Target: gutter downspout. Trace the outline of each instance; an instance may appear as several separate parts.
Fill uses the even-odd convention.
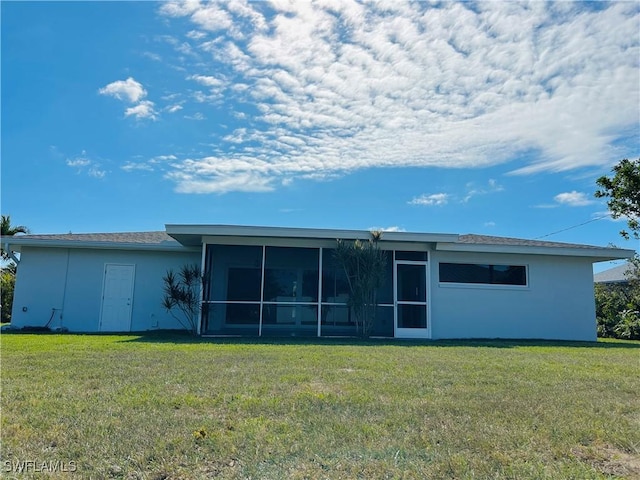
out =
[[[9,242],[5,242],[5,247],[4,249],[7,254],[10,258],[10,259],[14,261],[16,265],[17,266],[20,262],[19,258],[15,256],[14,252],[10,250],[10,244]]]

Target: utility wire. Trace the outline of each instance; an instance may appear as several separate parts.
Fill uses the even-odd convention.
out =
[[[611,213],[608,213],[604,215],[599,217],[594,218],[585,222],[575,225],[556,231],[552,232],[548,234],[533,238],[536,240],[544,238],[560,233],[579,227],[611,216]]]

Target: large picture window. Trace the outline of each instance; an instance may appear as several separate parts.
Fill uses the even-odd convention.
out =
[[[527,286],[527,282],[526,267],[521,265],[499,265],[483,264],[449,263],[439,263],[439,281],[445,283],[458,283],[479,284],[502,285]]]

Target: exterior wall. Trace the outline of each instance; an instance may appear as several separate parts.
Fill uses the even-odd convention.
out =
[[[595,341],[597,337],[591,262],[589,258],[529,255],[488,254],[434,251],[430,257],[432,339],[455,338],[518,338]],[[526,265],[528,270],[528,283],[527,287],[509,286],[448,284],[439,282],[439,262],[521,265]]]
[[[201,264],[200,252],[160,252],[138,251],[23,247],[17,275],[11,324],[17,327],[30,326],[44,326],[51,317],[52,309],[56,309],[50,328],[64,327],[74,332],[98,332],[99,327],[105,264],[135,264],[134,292],[132,310],[131,331],[142,331],[154,329],[177,329],[182,328],[176,320],[163,309],[161,302],[163,284],[162,279],[168,269],[177,269],[185,263]]]
[[[430,251],[428,264],[429,272],[428,322],[431,338],[522,338],[596,341],[596,329],[591,258],[574,257]],[[24,246],[22,250],[16,283],[12,321],[15,326],[44,326],[56,309],[50,327],[64,327],[77,332],[98,332],[105,264],[135,264],[135,276],[131,331],[181,328],[177,321],[165,312],[161,305],[162,277],[169,268],[178,269],[183,263],[201,263],[201,252],[164,252],[87,249],[39,248]],[[527,265],[528,283],[527,287],[439,283],[439,262]],[[394,248],[411,250],[421,248],[427,249],[427,244],[393,244]],[[304,246],[333,246],[336,242],[307,240]],[[298,246],[299,240],[283,239],[283,244]],[[245,244],[261,243],[247,238]]]

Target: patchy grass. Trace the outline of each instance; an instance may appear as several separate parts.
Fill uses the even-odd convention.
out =
[[[106,336],[6,334],[2,336],[2,443],[0,451],[4,476],[15,462],[73,462],[81,478],[161,479],[214,477],[274,479],[289,478],[484,478],[587,479],[640,477],[640,342],[607,341],[594,344],[567,344],[524,342],[393,342],[254,340],[195,340],[180,336]],[[41,478],[31,467],[18,478]],[[48,478],[72,476],[59,471]]]

